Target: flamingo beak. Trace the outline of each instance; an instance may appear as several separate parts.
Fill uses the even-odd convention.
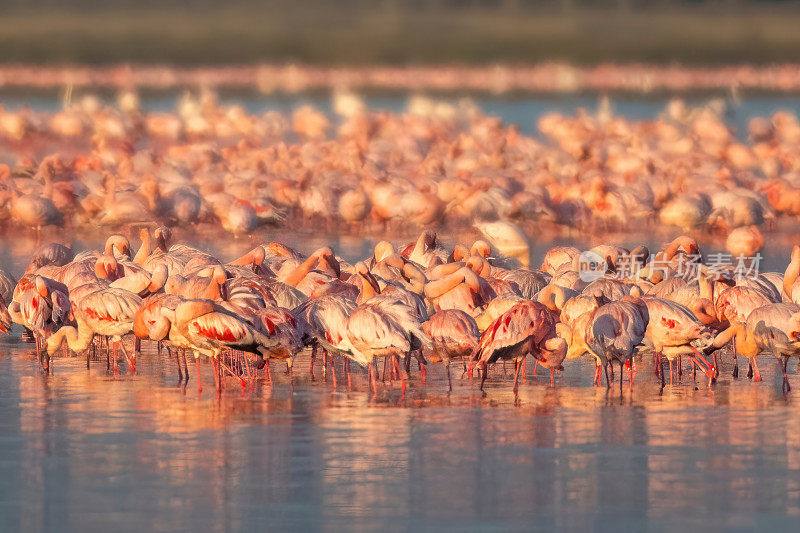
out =
[[[695,355],[695,356],[692,360],[702,372],[706,374],[709,378],[711,383],[715,383],[716,372],[715,368],[700,352],[693,348],[692,349]],[[702,365],[699,363],[702,362]]]

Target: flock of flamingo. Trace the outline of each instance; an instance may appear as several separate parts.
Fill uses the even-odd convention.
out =
[[[379,90],[402,91],[474,91],[496,94],[516,92],[549,93],[628,91],[645,93],[657,91],[684,92],[708,90],[724,91],[749,90],[785,92],[794,92],[800,89],[800,68],[799,64],[706,66],[625,64],[573,65],[561,62],[545,62],[531,65],[463,65],[397,66],[377,65],[361,66],[277,65],[273,64],[182,67],[164,65],[56,66],[9,64],[0,66],[0,87],[49,89],[71,86],[82,88],[141,89],[174,90],[190,87],[229,88],[256,90],[264,93],[277,92],[296,93],[322,90],[327,91],[347,87],[358,91]]]
[[[800,124],[795,116],[783,112],[750,121],[748,141],[740,141],[724,120],[724,111],[716,105],[690,109],[680,100],[672,101],[658,119],[639,121],[621,118],[604,105],[596,114],[547,115],[538,120],[539,136],[524,136],[518,128],[486,115],[469,102],[451,104],[411,97],[406,113],[371,111],[354,94],[339,93],[332,103],[336,117],[310,107],[254,114],[238,105],[221,105],[214,94],[207,91],[198,96],[184,95],[174,111],[141,111],[136,92],[120,93],[117,107],[108,107],[92,96],[68,101],[59,111],[0,110],[0,156],[17,162],[0,166],[0,216],[5,224],[28,227],[115,227],[138,222],[189,226],[206,221],[236,234],[249,234],[262,224],[303,224],[347,231],[393,227],[465,226],[480,221],[509,220],[519,223],[593,229],[663,226],[684,232],[699,228],[733,234],[731,248],[753,248],[761,238],[759,227],[775,225],[780,217],[800,218]]]
[[[169,227],[141,228],[138,251],[121,235],[110,235],[103,250],[77,252],[62,244],[43,245],[31,256],[24,275],[16,282],[7,274],[0,275],[0,294],[4,303],[0,317],[3,331],[10,332],[12,322],[22,325],[35,344],[44,369],[52,369],[51,356],[62,350],[85,355],[87,365],[105,351],[107,368],[117,370],[123,357],[132,372],[143,341],[157,342],[158,353],[175,360],[179,379],[189,379],[188,359],[194,358],[199,388],[201,358],[212,362],[218,392],[228,374],[246,384],[258,379],[271,381],[270,361],[284,360],[291,375],[295,358],[309,346],[311,350],[310,373],[321,356],[324,373],[336,379],[336,360],[341,361],[349,385],[352,362],[369,369],[369,388],[377,392],[380,380],[400,381],[404,393],[414,360],[424,383],[428,363],[444,363],[449,386],[452,390],[451,364],[456,361],[470,377],[478,371],[482,390],[492,363],[514,361],[514,393],[521,375],[525,378],[528,358],[550,373],[551,382],[567,361],[586,356],[596,360],[594,383],[611,387],[616,364],[621,388],[626,368],[630,384],[649,358],[662,385],[681,376],[686,362],[715,383],[724,347],[732,348],[733,377],[738,377],[738,356],[749,360],[748,377],[760,382],[758,355],[767,351],[780,364],[785,392],[790,389],[786,373],[789,358],[800,355],[800,246],[794,246],[786,272],[744,273],[733,266],[706,262],[696,240],[681,235],[660,250],[603,245],[591,249],[604,265],[588,280],[582,264],[587,255],[572,247],[553,247],[545,253],[538,268],[530,268],[529,254],[517,228],[509,222],[493,222],[483,232],[494,240],[445,246],[432,230],[424,230],[416,241],[399,246],[381,240],[371,255],[351,265],[326,247],[306,256],[276,241],[262,245],[228,262],[185,244],[173,244]]]

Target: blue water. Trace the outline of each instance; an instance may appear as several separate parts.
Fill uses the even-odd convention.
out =
[[[230,378],[223,396],[216,399],[209,370],[204,364],[204,391],[198,396],[194,371],[186,388],[178,387],[173,367],[146,346],[135,375],[108,373],[104,359],[86,370],[83,358],[56,358],[53,376],[42,375],[28,345],[4,342],[0,351],[0,529],[7,531],[159,531],[176,530],[235,531],[259,529],[328,530],[452,530],[589,529],[602,531],[754,528],[793,528],[800,514],[800,415],[795,398],[781,395],[771,360],[763,355],[764,382],[732,381],[728,362],[719,383],[711,389],[685,372],[682,382],[660,391],[649,364],[642,362],[632,390],[626,381],[622,391],[591,386],[593,362],[572,362],[554,384],[530,368],[517,403],[499,365],[491,373],[484,396],[474,384],[456,379],[455,391],[448,395],[441,368],[433,367],[424,385],[416,377],[404,399],[397,384],[383,384],[374,399],[366,390],[365,373],[356,372],[349,392],[340,365],[337,389],[322,380],[319,366],[313,383],[307,373],[307,357],[298,362],[294,387],[274,363],[275,386],[263,382],[244,392]],[[791,382],[800,389],[800,381],[793,372]]]
[[[741,139],[746,137],[747,124],[751,118],[769,116],[777,111],[788,111],[800,116],[800,95],[768,94],[694,94],[686,95],[620,93],[602,96],[590,94],[532,95],[499,96],[482,94],[448,95],[428,95],[437,100],[456,104],[463,99],[470,99],[487,114],[498,117],[509,123],[517,124],[525,134],[536,134],[536,122],[542,115],[553,112],[573,114],[580,109],[595,113],[604,97],[608,98],[615,113],[631,119],[642,120],[654,119],[662,112],[670,98],[680,96],[689,107],[707,105],[711,100],[724,101],[726,121],[733,126]],[[306,104],[331,113],[331,95],[323,92],[305,95],[287,95],[240,92],[222,92],[219,99],[222,104],[240,104],[252,113],[263,113],[271,110],[290,111]],[[0,102],[7,109],[18,109],[24,105],[39,110],[55,110],[60,108],[62,100],[59,92],[43,91],[29,92],[8,91],[0,93]],[[408,94],[370,94],[364,95],[365,103],[372,109],[402,111],[408,102]],[[147,92],[142,94],[142,109],[163,111],[174,110],[180,95],[175,92]],[[115,100],[113,93],[99,93],[100,100],[112,105]],[[75,92],[73,99],[80,99],[80,92]]]

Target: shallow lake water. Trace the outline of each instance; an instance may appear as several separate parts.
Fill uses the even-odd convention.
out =
[[[712,387],[686,370],[680,381],[661,389],[649,360],[638,361],[634,387],[593,387],[593,362],[572,360],[554,382],[529,366],[517,399],[511,391],[511,368],[492,367],[485,393],[454,369],[454,390],[448,394],[443,368],[431,363],[425,384],[416,372],[404,396],[398,383],[380,384],[377,394],[368,393],[365,372],[356,368],[349,388],[339,362],[336,386],[323,380],[319,361],[312,382],[305,353],[296,364],[293,385],[279,363],[273,363],[273,385],[263,379],[244,390],[230,377],[221,396],[216,395],[209,365],[202,363],[202,393],[192,365],[188,385],[179,386],[174,365],[146,343],[134,374],[123,364],[115,375],[102,356],[87,367],[82,357],[56,357],[52,375],[44,375],[32,351],[16,331],[0,340],[0,531],[332,530],[425,530],[492,531],[546,529],[636,531],[795,528],[800,515],[800,377],[792,361],[789,380],[797,393],[782,394],[773,357],[761,354],[762,383],[732,379],[730,356],[723,354],[720,380]],[[348,260],[366,256],[381,234],[350,237],[310,230],[289,233],[268,228],[249,238],[222,238],[200,231],[175,235],[230,259],[244,253],[257,242],[280,239],[306,252],[327,243]],[[480,106],[531,133],[542,112],[597,108],[597,96],[517,98],[476,98]],[[648,231],[603,237],[564,231],[536,234],[532,264],[539,265],[543,251],[556,244],[594,245],[603,240],[657,247],[673,236]],[[779,109],[800,110],[800,98],[753,95],[731,105],[728,117],[741,133],[750,117],[767,115]],[[250,110],[290,109],[300,102],[329,106],[328,97],[291,98],[227,95],[225,101],[243,101]],[[796,232],[789,226],[767,239],[763,269],[783,270]],[[30,238],[0,242],[0,266],[18,274],[36,243]],[[665,98],[614,98],[615,110],[633,118],[653,118],[664,108]],[[54,96],[4,95],[0,99],[6,107],[56,108]],[[370,97],[370,106],[402,109],[404,97]],[[144,100],[149,108],[173,108],[175,98],[154,96]],[[699,234],[707,252],[722,250],[721,238]],[[96,234],[68,238],[79,248],[98,244]],[[470,232],[441,235],[446,242],[477,237]],[[413,234],[392,235],[394,242],[411,241]],[[57,232],[42,238],[65,241]]]
[[[395,530],[442,529],[475,531],[521,529],[665,530],[789,527],[796,523],[800,510],[800,409],[792,394],[782,395],[770,356],[762,355],[763,383],[731,379],[729,357],[714,387],[685,371],[680,381],[661,389],[649,362],[639,361],[634,386],[592,387],[593,362],[573,361],[555,382],[530,367],[516,403],[511,387],[511,368],[505,377],[500,364],[491,369],[484,394],[457,370],[453,393],[448,394],[443,370],[433,363],[424,384],[415,372],[404,397],[398,383],[380,384],[376,396],[367,391],[366,373],[356,369],[349,388],[339,363],[337,386],[323,380],[319,363],[312,382],[306,355],[297,362],[292,386],[279,363],[273,363],[273,386],[263,379],[245,391],[230,377],[221,396],[217,398],[208,364],[202,366],[203,393],[198,393],[195,368],[187,385],[179,387],[175,367],[146,343],[134,375],[121,363],[118,375],[108,370],[102,356],[87,369],[82,357],[55,357],[53,375],[43,375],[29,345],[13,338],[0,344],[0,529],[7,531],[182,530],[227,531],[260,529]],[[791,383],[800,391],[800,380],[792,368]]]

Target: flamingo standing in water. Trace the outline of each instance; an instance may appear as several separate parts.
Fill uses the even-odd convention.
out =
[[[56,351],[65,339],[70,349],[77,354],[87,349],[95,335],[107,336],[115,343],[114,364],[115,373],[117,366],[117,354],[116,349],[121,348],[130,366],[131,371],[135,371],[135,357],[128,356],[121,338],[132,331],[135,315],[143,300],[137,295],[122,289],[108,287],[87,295],[73,303],[71,311],[78,327],[68,326],[62,327],[47,339],[47,352],[50,356]]]
[[[625,296],[621,300],[608,303],[600,307],[593,312],[586,326],[586,333],[585,337],[590,348],[599,358],[606,375],[607,388],[611,387],[608,375],[608,363],[615,360],[619,363],[620,371],[620,391],[622,390],[623,366],[626,362],[630,365],[631,384],[633,380],[632,358],[636,348],[644,338],[649,320],[647,306],[641,299]]]
[[[567,345],[565,340],[556,336],[555,322],[548,308],[541,303],[523,300],[498,317],[481,335],[478,349],[473,357],[473,366],[479,365],[482,369],[481,391],[485,382],[488,365],[500,359],[513,360],[515,365],[514,392],[518,392],[518,378],[524,364],[524,359],[530,354],[543,366],[551,369],[551,378],[555,369],[563,369],[561,363],[566,355]]]
[[[800,352],[800,325],[800,306],[793,303],[772,303],[753,310],[744,322],[734,323],[714,339],[713,348],[719,348],[732,341],[737,352],[749,358],[754,381],[761,381],[761,377],[757,362],[757,357],[762,351],[769,350],[779,361],[784,378],[784,389],[789,390],[786,372],[786,362],[790,356],[798,356]]]
[[[401,357],[409,358],[412,352],[420,350],[423,346],[430,349],[431,341],[422,328],[421,322],[410,307],[398,301],[386,301],[379,303],[367,302],[357,307],[350,316],[347,323],[347,332],[353,355],[361,365],[365,364],[369,367],[370,381],[375,392],[375,371],[373,371],[373,360],[377,357],[394,357],[395,365],[399,374],[399,361]],[[405,390],[405,382],[403,378],[403,393]],[[419,362],[424,365],[424,358]]]
[[[710,365],[698,350],[704,350],[713,344],[714,337],[710,330],[692,314],[688,308],[672,301],[664,299],[651,297],[642,298],[647,307],[648,319],[645,335],[646,339],[652,344],[663,386],[664,382],[663,370],[661,372],[662,355],[667,357],[669,363],[671,384],[673,379],[672,366],[675,359],[684,355],[691,356],[696,363],[698,359],[704,364],[703,370],[711,381],[716,378],[716,365]]]
[[[458,358],[463,359],[472,354],[477,349],[480,335],[477,324],[471,316],[460,310],[441,310],[434,314],[428,321],[423,324],[423,330],[430,337],[433,347],[432,353],[445,363],[447,374],[449,390],[452,390],[452,385],[450,368],[452,359]],[[432,356],[430,360],[436,360]]]
[[[348,336],[347,327],[347,321],[357,306],[355,302],[344,294],[327,294],[317,298],[309,299],[295,309],[295,313],[304,324],[303,328],[307,337],[312,344],[311,364],[312,371],[318,345],[323,351],[323,366],[327,380],[328,355],[337,354],[354,361],[363,366],[369,365],[370,361],[361,358],[353,349]],[[336,384],[335,368],[333,366],[333,379]]]
[[[275,347],[279,341],[270,338],[260,332],[246,321],[210,300],[187,300],[180,303],[174,311],[162,306],[162,315],[170,321],[171,326],[170,331],[174,328],[176,333],[186,340],[197,357],[201,354],[211,357],[215,368],[215,378],[218,392],[222,389],[219,372],[220,365],[225,366],[220,359],[220,353],[225,349],[234,349],[253,354],[257,357],[256,367],[261,368],[270,356],[270,348]]]

